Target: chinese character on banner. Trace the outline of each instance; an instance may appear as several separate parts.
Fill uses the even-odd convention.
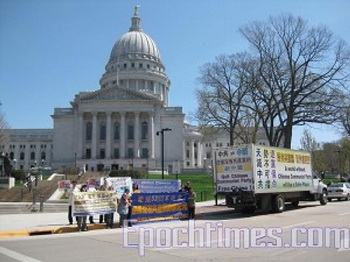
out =
[[[277,187],[277,182],[278,181],[274,180],[272,182],[272,187]]]
[[[262,157],[261,153],[261,149],[259,148],[257,148],[256,151],[256,157]]]
[[[264,156],[265,160],[267,158],[269,158],[269,152],[266,148],[264,151]]]
[[[258,168],[262,168],[263,164],[262,166],[262,159],[258,158],[256,161],[256,164]]]

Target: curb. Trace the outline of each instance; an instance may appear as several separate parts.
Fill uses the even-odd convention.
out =
[[[56,227],[50,228],[46,228],[27,230],[22,230],[6,231],[0,232],[0,239],[4,238],[17,237],[25,237],[42,235],[59,234],[65,233],[78,232],[79,231],[77,226],[75,225],[69,225],[71,226]],[[105,224],[93,224],[87,226],[89,231],[92,230],[105,229]]]
[[[26,237],[43,235],[58,234],[75,232],[79,232],[77,225],[69,225],[65,226],[55,227],[49,228],[45,228],[25,230],[18,230],[6,231],[0,232],[0,239],[15,237]],[[196,208],[196,218],[201,218],[210,215],[215,215],[228,213],[234,210],[229,208],[225,209],[215,210],[212,205],[209,207],[214,209],[212,210],[203,210],[201,213],[201,209],[206,207],[200,207]],[[94,230],[105,229],[106,227],[105,223],[98,223],[94,224],[88,224],[87,226],[89,231]]]

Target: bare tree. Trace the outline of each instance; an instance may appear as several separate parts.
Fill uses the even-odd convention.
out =
[[[350,137],[350,97],[350,93],[346,94],[344,94],[344,102],[342,106],[340,108],[340,116],[339,120],[341,127],[343,130],[344,136],[349,137]]]
[[[311,131],[308,129],[304,129],[303,134],[303,135],[300,140],[301,148],[301,149],[309,152],[313,152],[321,149],[320,145],[312,135]]]
[[[349,65],[350,53],[348,47],[343,40],[336,39],[327,27],[323,26],[310,27],[306,21],[301,18],[290,15],[282,15],[278,17],[272,17],[266,22],[253,22],[239,30],[250,43],[257,56],[259,79],[253,83],[254,91],[252,100],[259,115],[271,145],[280,146],[282,143],[285,148],[291,148],[293,126],[311,123],[321,123],[330,124],[335,122],[339,116],[339,110],[338,105],[343,103],[340,90],[345,89],[345,80],[349,78]]]
[[[203,126],[210,126],[226,130],[230,136],[230,144],[233,145],[234,140],[237,136],[237,132],[242,128],[237,128],[239,124],[244,117],[243,112],[244,100],[249,90],[247,87],[247,80],[246,80],[251,61],[250,57],[245,53],[238,53],[240,54],[227,55],[223,55],[216,58],[215,62],[211,63],[208,63],[201,67],[200,72],[199,82],[203,88],[195,90],[199,106],[196,115],[198,122]]]
[[[1,111],[0,112],[0,145],[4,145],[5,144],[9,141],[8,128],[8,126],[5,117]]]

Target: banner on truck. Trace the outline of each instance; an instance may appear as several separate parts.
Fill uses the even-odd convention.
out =
[[[237,146],[233,148],[225,149],[220,150],[215,152],[215,160],[216,192],[231,192],[235,190],[253,190],[252,158],[251,149],[251,145],[246,145],[242,146]]]
[[[304,191],[308,191],[313,189],[313,183],[311,163],[311,157],[308,152],[285,149],[281,148],[261,146],[255,146],[254,151],[254,155],[255,159],[254,164],[254,168],[256,175],[255,187],[257,193],[271,192]]]
[[[116,211],[116,192],[112,191],[97,191],[93,192],[74,192],[73,215],[76,216],[84,216],[97,215],[108,214]]]

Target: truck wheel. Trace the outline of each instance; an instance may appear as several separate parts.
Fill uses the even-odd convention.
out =
[[[327,194],[328,193],[324,190],[320,196],[320,204],[322,205],[326,205],[328,201]]]
[[[292,201],[291,203],[293,207],[298,207],[299,203],[299,200],[294,200],[296,201]]]
[[[274,212],[278,213],[282,213],[285,209],[285,201],[283,196],[282,195],[278,195],[273,198],[273,203],[272,207]]]

